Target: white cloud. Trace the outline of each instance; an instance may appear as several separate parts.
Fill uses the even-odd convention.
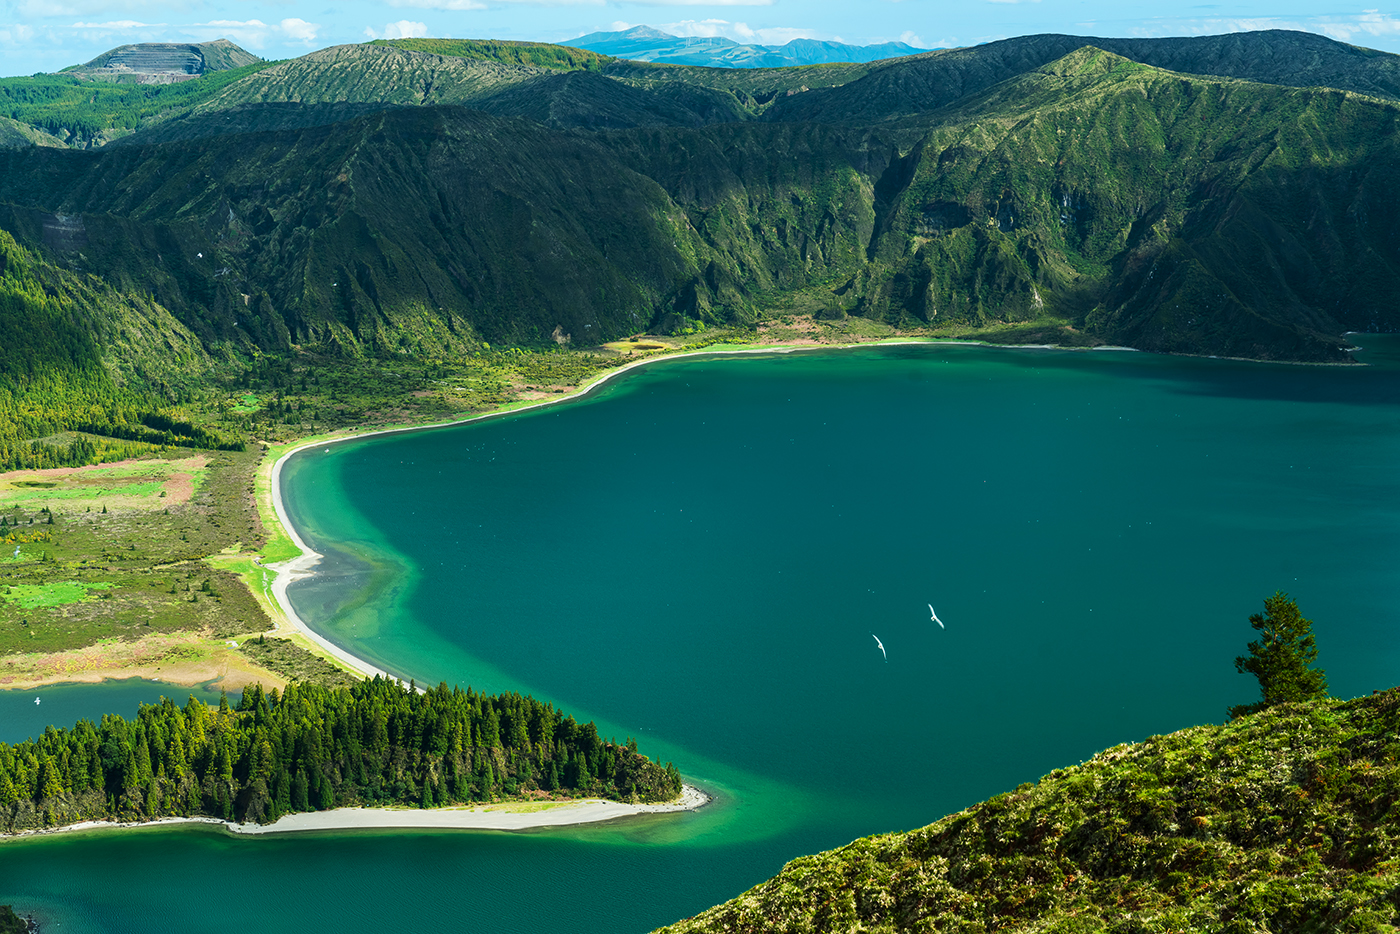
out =
[[[926,45],[922,39],[911,30],[907,30],[899,36],[899,41],[916,48],[930,48],[931,46]]]
[[[297,18],[289,18],[281,20],[279,26],[284,35],[290,40],[310,44],[315,42],[320,26]]]
[[[35,35],[35,30],[30,26],[23,24],[10,24],[0,28],[0,42],[18,44],[31,42]]]
[[[1279,17],[1229,17],[1186,19],[1159,19],[1146,26],[1132,30],[1134,35],[1149,37],[1187,34],[1196,35],[1212,35],[1273,29],[1296,30],[1317,33],[1339,41],[1348,42],[1364,37],[1400,37],[1400,18],[1374,9],[1351,15],[1322,15],[1291,19]]]
[[[126,30],[144,28],[156,28],[163,27],[169,24],[148,24],[130,20],[120,20],[101,23],[91,23],[77,22],[73,24],[71,28],[78,29],[113,30]]]
[[[1014,4],[1028,2],[1038,3],[1041,0],[985,0],[985,2],[1005,4]]]
[[[364,34],[371,39],[381,39],[419,38],[428,36],[426,23],[403,20],[386,24],[380,32],[369,27],[365,27]]]
[[[453,11],[476,10],[486,9],[486,4],[477,0],[389,0],[389,5],[395,7],[407,7]]]

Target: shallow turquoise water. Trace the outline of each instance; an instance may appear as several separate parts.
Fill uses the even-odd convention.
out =
[[[80,718],[99,723],[104,714],[113,713],[130,718],[140,704],[155,704],[166,696],[182,706],[192,695],[206,702],[217,703],[221,693],[200,685],[186,687],[145,679],[132,678],[121,680],[108,680],[95,684],[62,684],[26,691],[0,690],[0,742],[15,743],[39,736],[49,724],[72,727]]]
[[[1274,589],[1289,590],[1312,619],[1334,694],[1348,697],[1396,682],[1394,588],[1400,541],[1400,375],[1392,368],[1303,368],[1143,355],[921,346],[841,352],[677,360],[634,373],[580,402],[451,429],[374,438],[312,451],[290,462],[283,483],[296,524],[328,560],[319,578],[291,589],[299,610],[334,638],[400,675],[546,697],[679,767],[721,799],[699,813],[533,834],[332,834],[273,841],[227,840],[209,831],[161,832],[0,845],[0,900],[31,904],[64,919],[64,930],[141,930],[190,923],[228,886],[256,896],[225,898],[225,921],[284,931],[394,925],[469,931],[644,931],[734,895],[797,856],[871,832],[910,828],[1120,742],[1222,718],[1227,705],[1255,699],[1255,684],[1231,665],[1251,635],[1246,619]],[[126,868],[94,880],[98,867],[157,858],[209,868],[172,881]],[[1394,339],[1369,338],[1372,360],[1388,365]],[[931,602],[948,629],[927,619]]]

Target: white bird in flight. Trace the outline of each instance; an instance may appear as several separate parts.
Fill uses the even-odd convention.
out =
[[[887,663],[887,653],[883,645],[877,636],[872,633],[872,638],[874,638],[884,657]]]
[[[37,705],[41,703],[41,698],[37,697],[35,699],[35,704]]]
[[[930,603],[929,608],[931,615],[931,621],[937,622],[941,628],[946,629],[946,628],[942,622],[937,616],[933,608]]]

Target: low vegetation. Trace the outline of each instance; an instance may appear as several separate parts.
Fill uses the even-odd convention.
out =
[[[247,688],[236,710],[224,702],[215,708],[191,698],[183,709],[170,701],[141,707],[132,722],[110,714],[98,725],[82,720],[73,729],[47,730],[40,738],[13,746],[0,743],[0,831],[14,832],[94,819],[145,820],[159,817],[205,815],[228,820],[271,822],[283,814],[351,805],[437,806],[508,798],[589,795],[628,801],[664,801],[680,795],[680,776],[673,765],[660,766],[638,753],[634,742],[603,741],[592,723],[581,725],[551,706],[516,694],[488,696],[442,684],[422,695],[411,685],[377,678],[338,688],[291,683],[282,694]]]
[[[269,629],[271,621],[236,575],[204,563],[207,557],[232,549],[257,549],[264,535],[250,492],[260,450],[193,454],[176,460],[146,459],[121,466],[0,475],[0,656],[61,652],[112,639],[131,641],[156,633],[199,632],[217,638]],[[8,676],[0,664],[0,683]]]
[[[247,639],[238,645],[239,650],[260,667],[282,676],[287,680],[333,687],[357,685],[361,678],[337,666],[290,640],[277,638],[268,640],[264,634],[254,639]]]

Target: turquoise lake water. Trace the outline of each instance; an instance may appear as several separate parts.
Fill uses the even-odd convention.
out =
[[[0,742],[15,743],[40,736],[48,725],[72,726],[80,719],[88,719],[97,724],[105,713],[116,713],[130,718],[140,704],[154,704],[167,697],[182,705],[192,696],[209,703],[218,703],[221,693],[203,685],[185,687],[147,679],[133,678],[120,680],[109,680],[96,684],[60,684],[27,691],[0,691]],[[237,695],[230,701],[236,703]]]
[[[678,360],[635,371],[581,401],[450,429],[384,436],[307,451],[287,464],[283,486],[294,521],[326,560],[318,576],[290,590],[300,613],[332,638],[401,676],[532,693],[639,745],[718,797],[704,810],[567,830],[520,833],[329,833],[278,839],[232,839],[204,828],[97,834],[0,844],[0,899],[48,916],[68,931],[141,931],[198,925],[217,902],[220,922],[268,931],[361,930],[388,923],[410,930],[641,932],[704,909],[775,873],[786,860],[867,834],[918,826],[1118,743],[1223,718],[1226,706],[1256,699],[1257,685],[1232,667],[1252,635],[1246,619],[1277,589],[1289,591],[1312,620],[1334,695],[1351,696],[1395,685],[1399,650],[1395,604],[1400,538],[1400,340],[1366,337],[1368,368],[1295,367],[1146,355],[929,346]]]

